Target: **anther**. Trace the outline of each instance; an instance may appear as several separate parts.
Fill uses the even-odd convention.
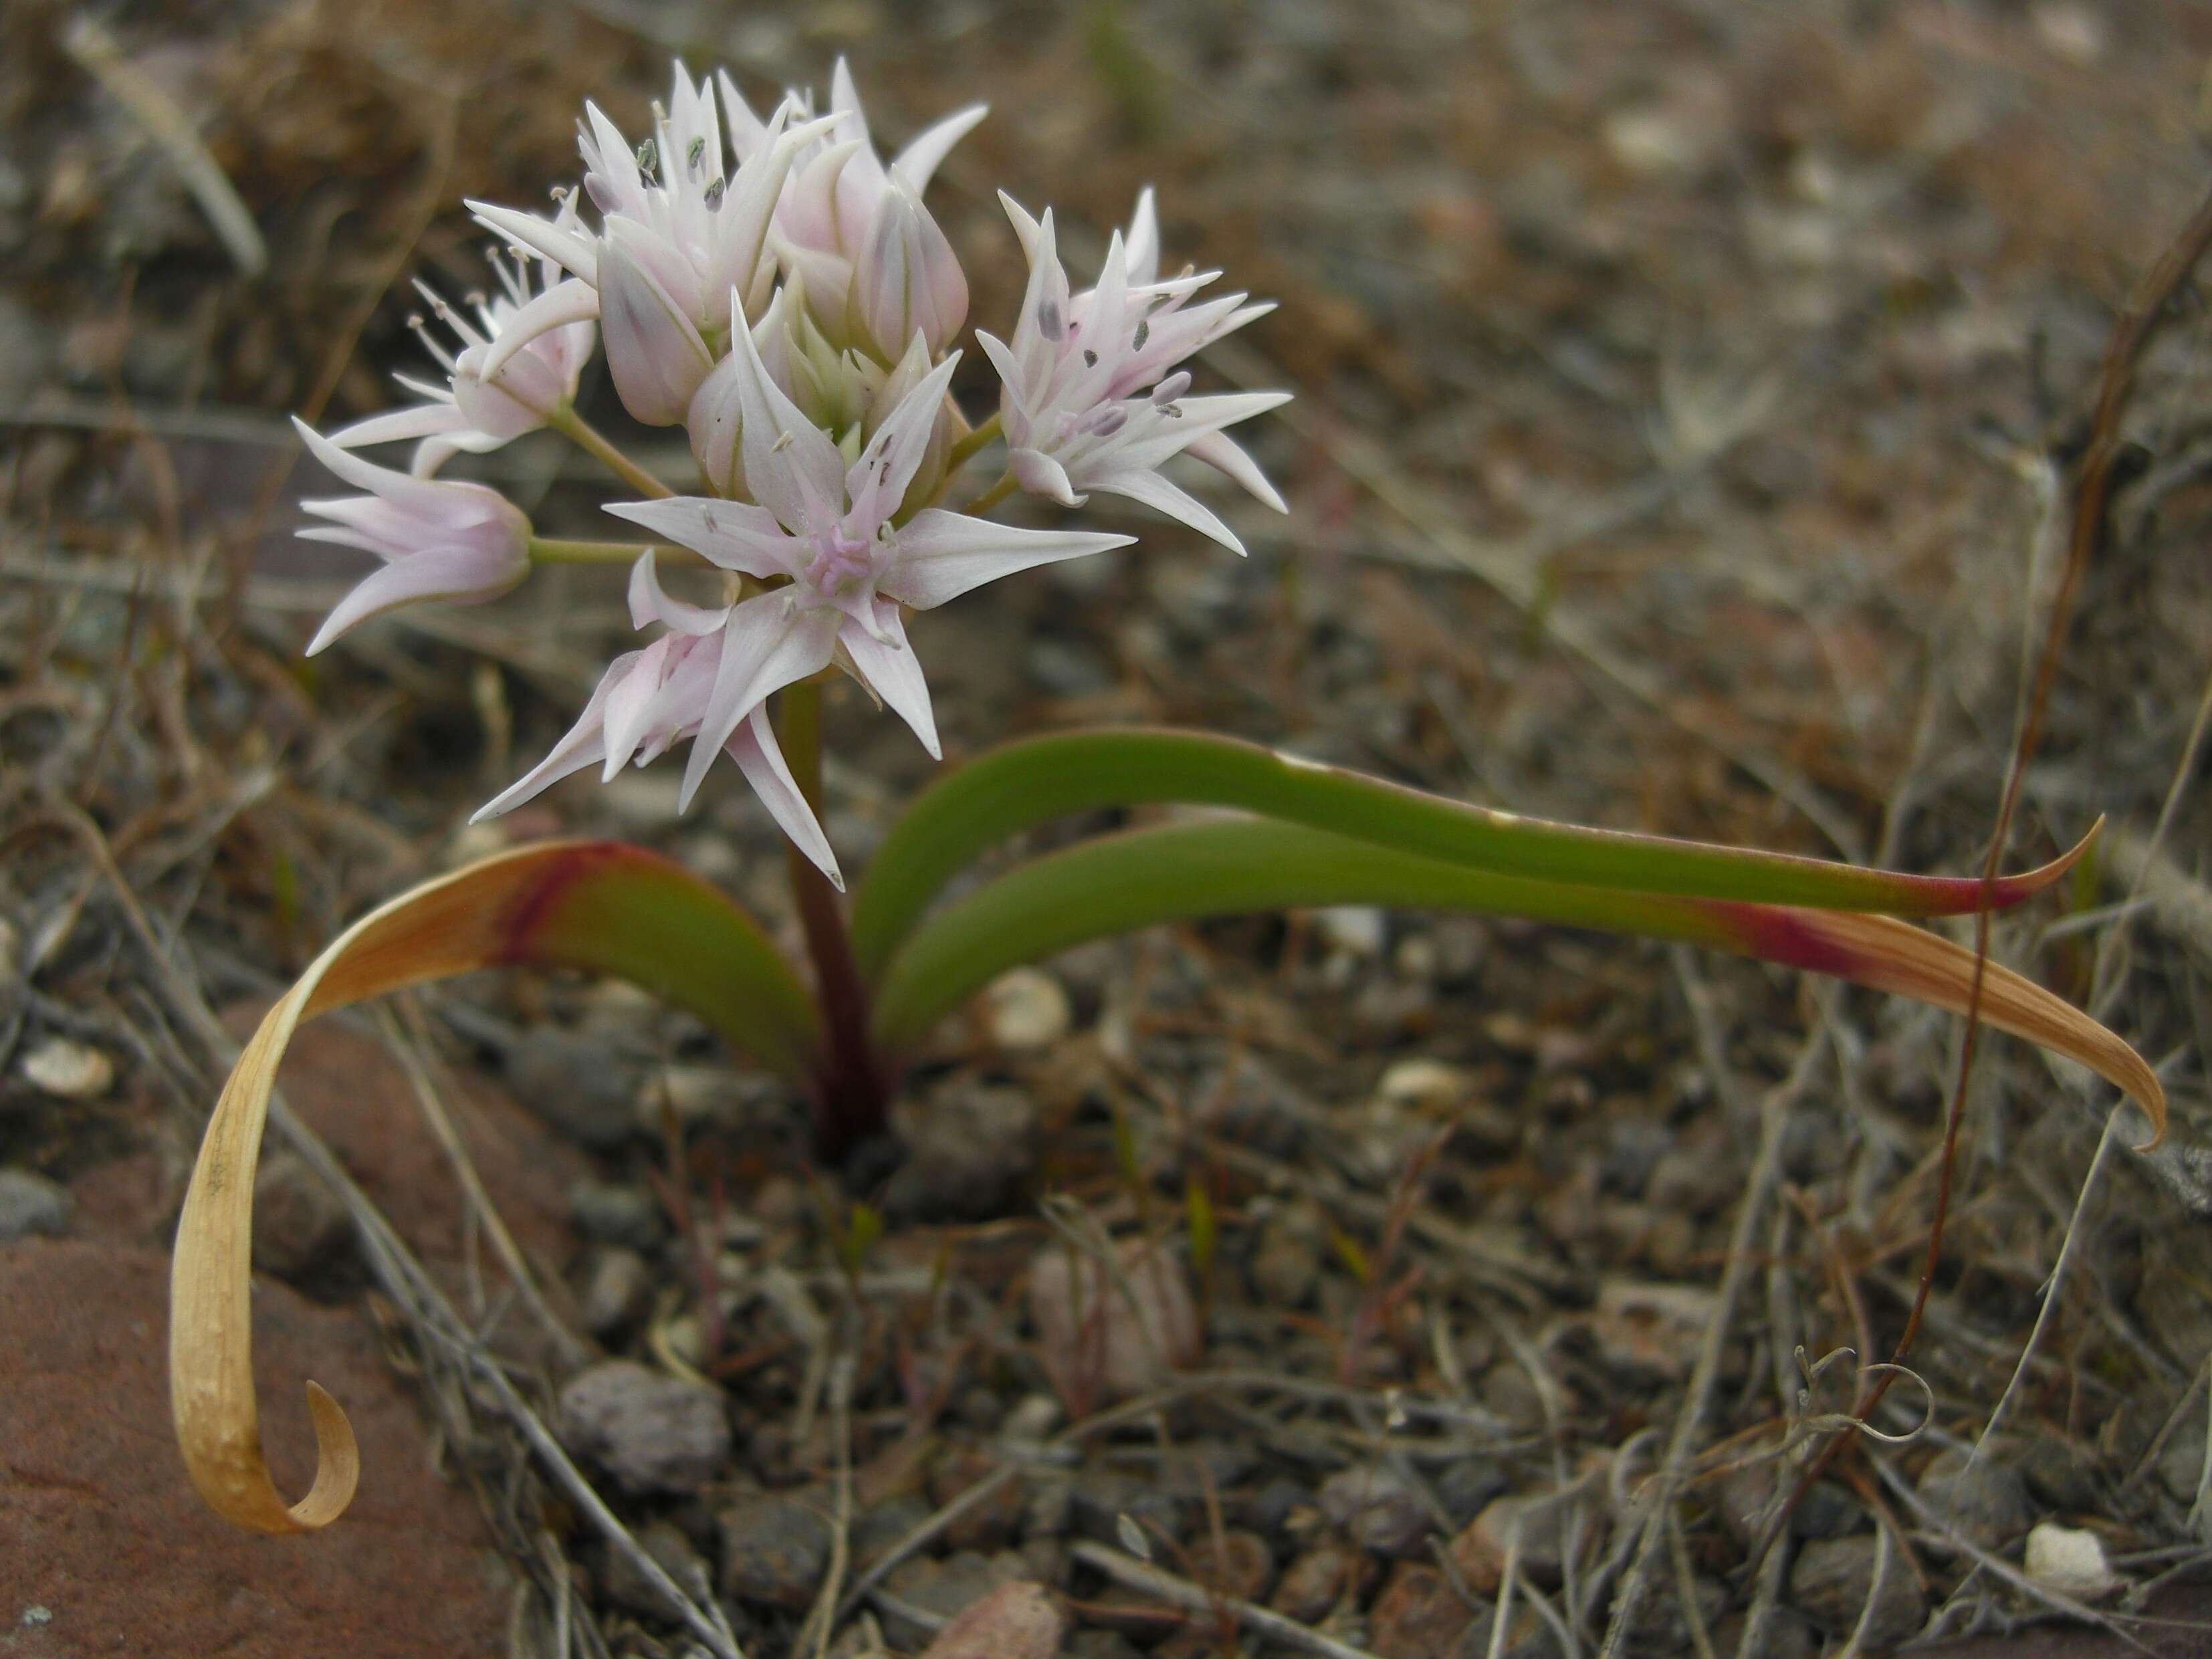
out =
[[[702,135],[692,140],[686,152],[686,166],[688,173],[696,175],[702,163],[706,146],[706,139]]]
[[[1133,339],[1133,349],[1140,353],[1145,349],[1149,337],[1150,330],[1148,319],[1140,319],[1136,325]]]
[[[1099,360],[1097,351],[1085,348],[1082,353],[1086,367],[1096,368]]]
[[[1157,405],[1164,409],[1188,391],[1192,383],[1192,375],[1187,371],[1179,371],[1155,386],[1151,394],[1152,400]]]
[[[649,173],[654,171],[658,163],[658,145],[655,139],[648,137],[639,144],[635,155],[636,162],[641,172]]]
[[[718,178],[708,185],[704,193],[705,204],[709,211],[718,211],[725,198],[726,186],[724,179]]]
[[[1066,337],[1066,330],[1061,313],[1056,301],[1047,300],[1040,303],[1037,313],[1037,323],[1040,333],[1047,340],[1057,343]]]

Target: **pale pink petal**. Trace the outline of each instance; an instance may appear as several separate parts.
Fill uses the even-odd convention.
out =
[[[431,599],[471,602],[490,599],[514,586],[526,570],[512,570],[494,551],[471,548],[417,553],[386,564],[353,588],[330,613],[306,650],[308,656],[318,654],[344,632],[369,617],[407,604]]]
[[[1079,557],[1130,544],[1135,538],[1126,535],[1024,529],[931,507],[921,512],[899,531],[890,566],[878,584],[879,592],[919,609],[932,608],[993,580],[1040,565]]]
[[[739,571],[764,580],[775,575],[796,575],[805,562],[805,552],[781,526],[771,514],[759,506],[707,497],[675,497],[659,501],[605,504],[605,510],[698,552],[722,568]]]
[[[1133,469],[1086,481],[1092,491],[1122,495],[1149,505],[1225,546],[1240,556],[1246,554],[1245,546],[1224,522],[1197,499],[1154,471]]]
[[[979,104],[964,108],[944,118],[915,137],[899,154],[892,166],[905,174],[915,192],[925,191],[936,170],[952,147],[987,116],[989,106]]]
[[[875,519],[886,518],[898,507],[924,457],[940,419],[944,398],[961,353],[951,353],[902,398],[845,476],[845,491],[856,513]]]
[[[329,441],[337,447],[348,449],[443,434],[467,428],[468,420],[451,401],[441,401],[418,404],[363,418],[329,435]]]
[[[594,240],[571,226],[550,222],[518,210],[471,199],[464,202],[478,222],[505,241],[520,244],[534,251],[587,283],[597,282],[597,250]]]
[[[725,746],[784,835],[842,891],[845,884],[833,852],[812,809],[798,787],[778,744],[765,707],[757,708],[730,738]]]
[[[629,653],[617,657],[610,665],[578,720],[537,767],[472,815],[471,823],[478,823],[502,814],[529,799],[556,781],[598,762],[604,755],[603,714],[611,690],[625,680],[640,661],[643,653]]]
[[[1205,432],[1187,446],[1186,453],[1216,468],[1278,513],[1288,512],[1283,497],[1244,450],[1223,431]]]
[[[512,357],[526,345],[559,329],[599,318],[602,298],[593,283],[573,276],[553,285],[523,305],[503,320],[498,334],[487,349],[479,374],[486,381],[496,378]]]
[[[774,692],[826,666],[831,659],[838,614],[829,609],[802,610],[786,588],[750,599],[733,608],[726,627],[714,687],[689,761],[678,802],[678,811],[687,810],[713,759],[744,719]]]
[[[654,551],[649,548],[634,564],[629,586],[628,599],[634,628],[641,629],[656,623],[684,635],[705,635],[720,628],[727,618],[730,607],[705,607],[677,599],[667,594],[659,580]]]
[[[907,641],[896,605],[878,601],[873,632],[849,620],[839,630],[838,640],[859,678],[884,702],[907,721],[933,760],[942,757],[930,696],[918,659]]]
[[[844,463],[833,441],[799,410],[768,374],[749,330],[737,330],[732,349],[747,365],[739,384],[742,401],[741,438],[747,481],[757,501],[787,528],[799,532],[825,528],[838,517],[843,505]]]

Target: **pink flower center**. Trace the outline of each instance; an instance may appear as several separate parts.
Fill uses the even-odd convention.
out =
[[[812,538],[814,550],[804,572],[806,583],[825,597],[845,592],[873,574],[867,542],[848,537],[839,526],[814,532]]]

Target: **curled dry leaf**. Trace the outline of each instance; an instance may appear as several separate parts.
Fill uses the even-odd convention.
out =
[[[813,1041],[813,1018],[802,990],[757,927],[717,890],[656,854],[620,843],[561,841],[502,853],[417,888],[379,908],[342,934],[269,1012],[235,1064],[208,1126],[180,1217],[172,1272],[170,1388],[178,1441],[196,1489],[227,1520],[271,1534],[312,1529],[333,1521],[349,1503],[360,1469],[356,1438],[338,1403],[312,1381],[306,1385],[319,1446],[317,1475],[307,1497],[289,1506],[273,1486],[263,1455],[252,1370],[250,1285],[252,1210],[257,1158],[278,1064],[300,1021],[362,999],[456,972],[507,963],[569,967],[621,974],[693,1010],[767,1065],[796,1073]]]

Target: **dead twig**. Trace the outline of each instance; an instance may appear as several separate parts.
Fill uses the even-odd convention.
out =
[[[1329,1659],[1378,1659],[1371,1651],[1347,1644],[1265,1607],[1206,1588],[1111,1547],[1082,1540],[1070,1548],[1073,1558],[1127,1588],[1146,1593],[1184,1611],[1211,1616],[1225,1612],[1259,1637]]]

